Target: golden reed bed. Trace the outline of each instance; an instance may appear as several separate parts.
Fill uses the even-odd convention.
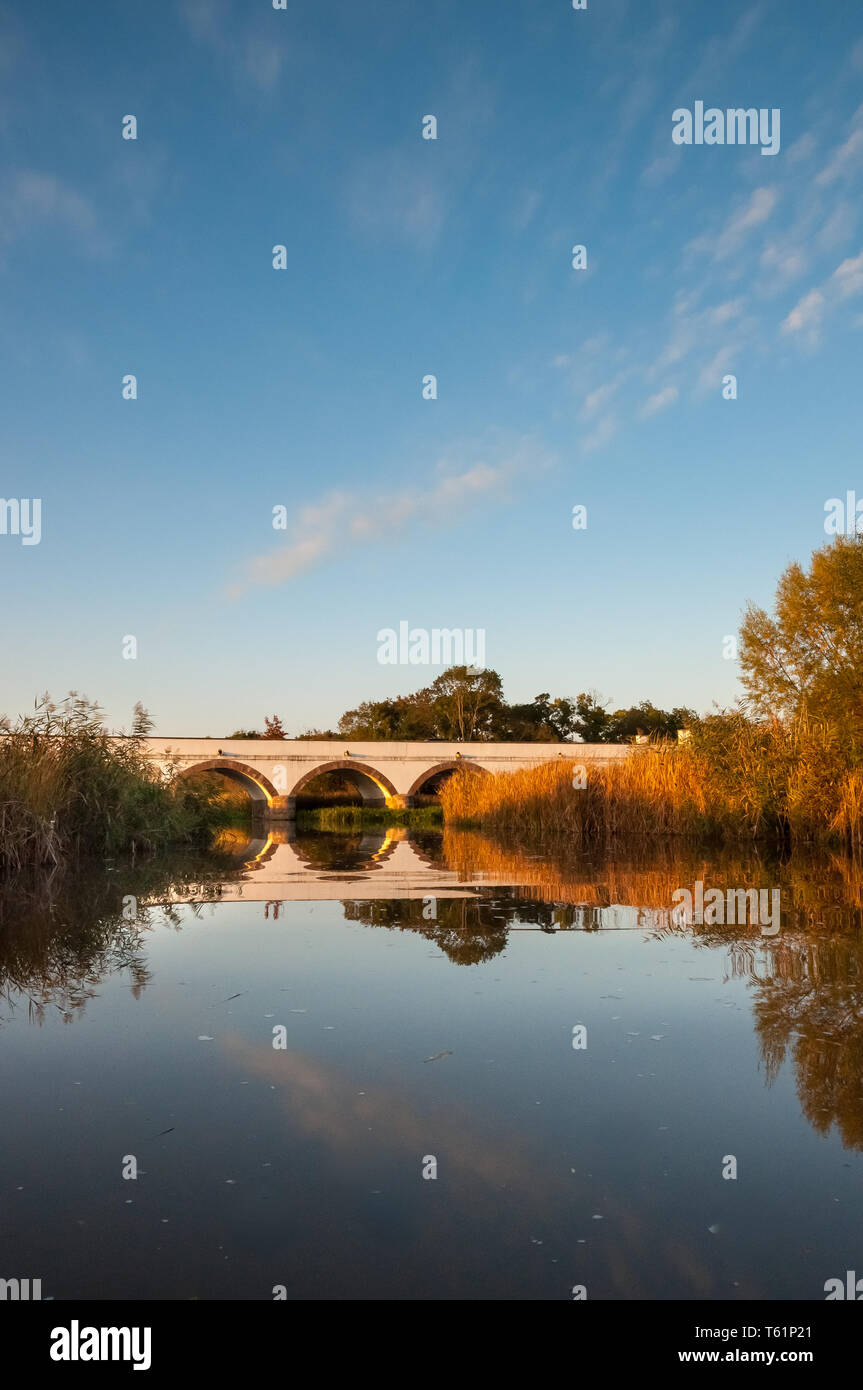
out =
[[[863,846],[863,767],[835,728],[799,719],[794,725],[756,725],[732,716],[715,719],[686,744],[659,743],[634,748],[629,759],[580,771],[577,744],[571,757],[516,772],[482,776],[467,768],[456,772],[440,791],[445,820],[449,825],[473,825],[496,833],[543,839],[559,837],[576,846],[607,842],[618,837],[680,837],[730,843],[770,840],[788,845],[833,843],[858,852]]]

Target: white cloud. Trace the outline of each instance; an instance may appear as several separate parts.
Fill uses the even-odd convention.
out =
[[[825,302],[824,294],[814,288],[798,301],[781,325],[781,332],[788,334],[803,333],[808,341],[813,345],[819,340]]]
[[[764,280],[759,280],[757,288],[761,294],[770,295],[778,293],[789,283],[804,273],[807,265],[807,258],[796,243],[787,243],[771,242],[765,248],[760,258],[760,265],[766,276]]]
[[[613,398],[619,388],[622,378],[618,377],[596,388],[585,397],[581,412],[581,418],[585,419],[605,408]]]
[[[527,190],[521,196],[518,206],[514,209],[511,219],[512,225],[519,231],[525,230],[533,219],[542,201],[542,196],[537,190]]]
[[[593,431],[585,437],[582,443],[582,453],[587,454],[603,447],[613,438],[617,431],[617,421],[615,415],[608,415],[601,420]]]
[[[647,419],[670,407],[678,398],[678,388],[674,386],[668,386],[650,397],[644,404],[640,412],[640,418]]]
[[[833,274],[832,279],[836,286],[840,299],[848,298],[863,291],[863,251],[855,258],[848,258],[842,262]]]
[[[815,137],[810,132],[806,132],[788,148],[785,158],[786,162],[793,164],[804,161],[812,155],[817,145]]]
[[[250,82],[262,92],[270,91],[277,83],[284,63],[285,51],[280,36],[270,24],[266,32],[254,33],[251,26],[244,25],[245,17],[241,6],[236,19],[229,0],[179,0],[179,14],[194,39],[211,50],[225,65],[235,78],[242,83]]]
[[[441,234],[446,217],[447,205],[443,190],[431,172],[406,151],[393,150],[363,157],[357,164],[350,179],[348,191],[348,211],[355,225],[373,237],[388,240],[394,238],[427,250],[435,246]]]
[[[785,246],[772,242],[765,247],[760,258],[760,263],[763,269],[773,271],[782,279],[788,279],[795,278],[805,266],[805,259],[802,254],[797,248]]]
[[[681,163],[681,158],[678,148],[672,152],[657,156],[643,171],[641,175],[641,182],[650,187],[657,186],[673,173]]]
[[[0,192],[0,241],[10,243],[31,233],[35,227],[43,225],[53,228],[58,225],[73,233],[89,251],[103,251],[107,243],[100,229],[96,212],[89,200],[54,175],[31,170],[18,172]]]
[[[863,129],[857,128],[849,137],[836,151],[827,165],[817,176],[815,182],[821,186],[825,186],[853,172],[863,160]]]
[[[696,385],[696,396],[702,396],[719,386],[723,375],[732,364],[739,351],[738,344],[726,344],[718,350],[700,371]]]
[[[318,502],[303,507],[294,519],[290,537],[282,546],[249,559],[239,580],[229,588],[229,596],[236,597],[252,586],[279,586],[330,557],[341,557],[351,545],[392,544],[414,525],[433,520],[436,531],[460,519],[464,510],[479,500],[503,497],[509,485],[520,476],[534,476],[551,461],[529,438],[512,445],[496,464],[480,460],[457,472],[449,471],[452,462],[444,458],[438,465],[439,479],[429,488],[387,493],[375,498],[343,491],[329,493]]]
[[[786,335],[800,335],[800,341],[810,348],[816,347],[820,341],[824,320],[843,302],[863,292],[863,250],[857,256],[844,259],[828,279],[818,288],[814,288],[801,298],[780,325],[780,331]]]
[[[263,90],[268,90],[276,84],[280,75],[285,55],[268,40],[250,34],[246,40],[244,56],[244,70],[257,87]]]
[[[835,250],[842,242],[846,241],[853,235],[857,220],[857,214],[855,208],[848,202],[839,202],[834,208],[818,232],[817,239],[819,247],[825,251]]]
[[[743,309],[745,301],[741,296],[736,299],[719,304],[710,310],[708,315],[710,323],[717,326],[726,323],[740,315]]]
[[[725,260],[739,250],[746,238],[753,229],[767,222],[779,200],[779,193],[776,188],[760,187],[753,191],[747,202],[733,212],[717,236],[702,235],[689,242],[686,249],[691,252],[710,255],[714,262]]]
[[[228,0],[180,0],[179,9],[181,17],[195,38],[213,43],[220,42],[223,28],[228,12]]]
[[[650,378],[655,378],[667,369],[680,363],[695,347],[697,340],[696,315],[689,318],[683,318],[676,322],[665,346],[653,364],[647,370],[646,375]]]
[[[717,240],[715,246],[714,258],[718,260],[726,258],[739,248],[748,233],[768,220],[778,201],[779,195],[776,189],[763,187],[754,190],[747,204],[732,215]]]

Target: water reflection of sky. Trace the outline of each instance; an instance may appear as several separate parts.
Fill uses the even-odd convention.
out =
[[[292,901],[284,866],[258,890],[259,869],[233,866],[216,886],[191,874],[180,893],[141,883],[139,918],[124,946],[96,934],[76,961],[73,949],[87,922],[58,901],[29,959],[10,925],[2,940],[18,952],[5,968],[19,986],[0,1010],[1,1095],[9,1117],[0,1163],[6,1273],[40,1278],[55,1297],[269,1298],[280,1283],[291,1297],[569,1298],[573,1284],[585,1284],[591,1298],[822,1298],[824,1281],[860,1264],[855,1232],[863,1158],[859,944],[854,886],[834,864],[803,870],[724,860],[568,863],[524,859],[491,846],[430,840],[407,846],[418,863],[392,862],[403,839],[363,868],[370,846],[334,846],[335,871],[321,845],[294,849],[302,873],[358,875],[353,897]],[[749,928],[713,932],[675,929],[663,919],[662,892],[701,873],[732,884],[779,877],[785,887],[783,929],[774,941]],[[79,1004],[50,992],[46,971],[63,966],[62,988],[87,986]],[[383,872],[398,873],[402,896],[375,897]],[[123,1157],[133,1153],[142,1171],[136,1183],[121,1180]],[[737,1157],[738,1181],[721,1178],[725,1155]],[[587,1050],[571,1047],[576,1024],[587,1026]],[[437,1158],[438,1179],[422,1180],[423,1158]],[[273,1049],[273,1028],[286,1029],[286,1049]]]

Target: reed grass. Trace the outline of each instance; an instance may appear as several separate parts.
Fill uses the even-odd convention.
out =
[[[0,872],[9,873],[30,866],[55,866],[80,856],[155,849],[203,838],[232,814],[215,789],[190,786],[180,778],[163,778],[148,760],[141,740],[152,726],[143,710],[137,706],[130,735],[113,736],[104,728],[99,707],[74,693],[55,706],[46,696],[33,713],[16,721],[0,720]]]
[[[441,789],[440,798],[447,824],[472,825],[501,834],[546,839],[562,836],[577,846],[631,836],[670,836],[721,843],[765,840],[784,845],[839,844],[853,852],[863,848],[863,761],[860,749],[831,726],[801,718],[793,723],[754,723],[737,714],[711,716],[694,727],[689,743],[663,742],[634,746],[630,757],[604,766],[586,766],[586,784],[578,789],[572,785],[579,763],[577,744],[570,759],[564,758],[512,773],[482,775],[468,768],[458,770]]]

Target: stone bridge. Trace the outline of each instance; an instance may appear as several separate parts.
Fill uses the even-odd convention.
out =
[[[315,777],[328,772],[345,773],[367,804],[400,808],[410,807],[419,794],[434,790],[439,780],[461,766],[474,769],[478,774],[513,771],[564,758],[587,767],[628,757],[629,745],[569,743],[523,743],[359,742],[327,740],[249,740],[152,736],[146,740],[150,758],[166,773],[173,770],[182,774],[214,771],[238,783],[246,790],[267,822],[294,820],[296,798]]]

